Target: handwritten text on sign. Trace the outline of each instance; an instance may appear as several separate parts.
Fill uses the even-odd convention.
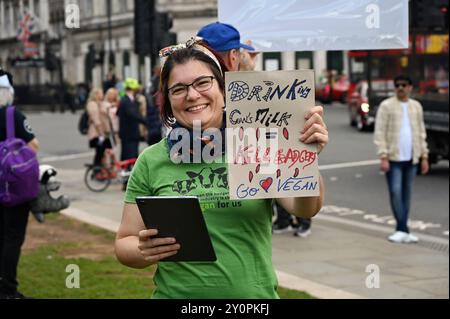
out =
[[[226,74],[227,136],[227,149],[229,168],[229,187],[231,199],[245,199],[319,196],[317,145],[306,145],[299,141],[300,134],[305,122],[304,116],[307,110],[314,106],[314,73],[309,70],[296,71],[250,72],[235,72]]]

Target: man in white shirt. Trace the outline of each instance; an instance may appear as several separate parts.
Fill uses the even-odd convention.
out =
[[[377,113],[374,141],[377,147],[381,163],[380,170],[386,174],[389,190],[391,207],[397,223],[396,232],[387,238],[391,241],[398,243],[413,243],[418,242],[418,238],[410,233],[407,224],[410,206],[413,181],[417,171],[418,164],[420,163],[421,173],[426,174],[429,169],[425,126],[423,119],[423,110],[421,104],[417,101],[409,98],[412,88],[412,80],[405,76],[399,76],[394,79],[396,95],[383,101]]]

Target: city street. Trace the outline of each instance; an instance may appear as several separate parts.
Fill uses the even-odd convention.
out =
[[[273,260],[280,286],[308,292],[319,298],[448,298],[448,233],[444,233],[448,228],[448,162],[441,162],[428,177],[420,176],[417,181],[410,227],[421,239],[418,245],[399,245],[388,242],[386,238],[393,228],[384,177],[378,173],[378,163],[373,149],[371,133],[362,134],[347,125],[347,113],[344,105],[325,106],[327,124],[330,130],[331,141],[320,161],[326,184],[326,198],[324,210],[314,219],[311,236],[306,239],[295,237],[290,233],[273,236],[272,243]],[[42,149],[41,156],[42,162],[51,164],[58,168],[58,179],[64,183],[59,193],[68,194],[73,202],[63,214],[115,232],[121,220],[123,197],[120,184],[114,184],[101,194],[89,191],[83,183],[84,163],[89,162],[94,154],[88,149],[85,137],[79,135],[76,126],[79,114],[63,113],[29,113],[28,117],[41,141]],[[381,289],[371,289],[367,285],[368,266],[379,266]]]
[[[330,133],[330,143],[320,157],[321,170],[326,182],[326,195],[325,206],[321,216],[342,221],[344,225],[350,222],[354,225],[363,227],[381,226],[384,230],[393,228],[393,219],[389,204],[387,188],[385,177],[379,173],[372,133],[361,133],[348,125],[348,117],[346,106],[342,104],[325,105],[325,117]],[[84,171],[84,163],[89,163],[94,153],[87,146],[87,138],[78,133],[77,128],[79,114],[65,113],[43,113],[27,113],[30,122],[41,143],[40,159],[42,163],[48,163],[60,169],[79,170],[81,175]],[[449,219],[448,213],[449,209],[449,166],[448,161],[442,161],[433,167],[430,175],[417,177],[412,202],[410,221],[411,230],[416,233],[435,236],[444,239],[448,239]]]
[[[154,298],[242,298],[261,299],[278,297],[285,298],[284,289],[298,299],[449,299],[449,272],[449,0],[426,1],[343,1],[159,0],[0,0],[0,183],[0,236],[0,299],[54,296],[65,299],[66,293],[86,300],[102,298],[98,293],[122,287],[116,279],[123,273],[108,270],[108,278],[96,266],[104,260],[132,275],[135,267],[158,272],[148,273]],[[102,259],[91,256],[89,243],[97,243],[73,227],[72,222],[88,232],[106,235]],[[64,269],[52,263],[57,260],[79,269],[66,277],[65,289],[79,288],[82,276],[83,291],[61,291],[63,282],[55,282]],[[191,256],[191,252],[206,253],[207,237],[195,240],[206,228],[216,258]],[[166,151],[161,144],[148,147],[170,131],[172,123],[175,127]],[[62,251],[55,244],[68,247],[82,239],[76,253]],[[138,194],[148,196],[149,206],[142,208]],[[157,230],[157,235],[138,233],[143,227]],[[33,278],[23,276],[30,264],[34,266]],[[67,242],[59,229],[76,234]],[[84,265],[84,259],[92,261],[92,275]],[[88,289],[89,279],[102,284]],[[125,204],[125,195],[138,205]],[[56,275],[43,275],[41,267]],[[130,278],[130,288],[140,278]],[[23,140],[31,150],[11,137]],[[119,132],[123,143],[112,136]],[[195,206],[185,206],[194,197]],[[70,276],[79,284],[67,283]]]

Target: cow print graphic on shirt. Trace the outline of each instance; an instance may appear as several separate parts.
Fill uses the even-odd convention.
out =
[[[188,178],[184,180],[176,181],[175,182],[172,187],[172,190],[182,195],[188,194],[193,190],[199,187],[206,189],[217,187],[221,188],[228,189],[228,174],[226,174],[226,168],[219,168],[214,170],[215,169],[207,168],[203,168],[200,172],[186,171]]]

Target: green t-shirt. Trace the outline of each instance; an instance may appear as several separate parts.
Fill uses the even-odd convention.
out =
[[[228,189],[227,166],[226,162],[207,164],[203,163],[175,164],[169,158],[167,140],[163,138],[161,142],[148,148],[140,155],[129,180],[125,199],[126,203],[135,203],[136,196],[198,196],[209,232],[217,257],[217,262],[167,262],[159,263],[154,279],[156,287],[152,298],[279,298],[276,291],[277,281],[272,262],[272,251],[271,232],[272,210],[270,200],[256,200],[234,201],[229,199]]]

